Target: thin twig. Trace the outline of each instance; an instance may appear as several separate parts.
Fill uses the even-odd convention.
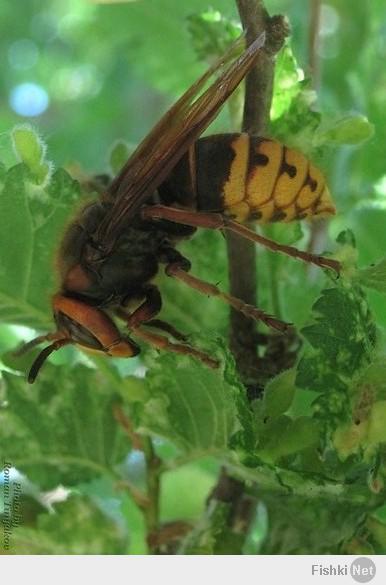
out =
[[[264,30],[267,35],[265,49],[261,54],[256,65],[247,76],[242,131],[262,137],[267,131],[273,88],[274,66],[274,56],[281,47],[288,32],[286,21],[282,16],[269,17],[262,0],[236,0],[241,21],[246,33],[246,40],[248,45]],[[260,394],[262,388],[258,357],[257,338],[255,324],[243,315],[233,310],[230,315],[230,348],[235,358],[239,373],[247,388],[251,399]],[[227,243],[230,289],[231,294],[252,305],[257,305],[257,286],[256,245],[234,235],[227,235]]]
[[[147,541],[150,554],[158,554],[158,549],[155,536],[158,532],[160,528],[160,479],[161,461],[154,451],[152,439],[144,436],[142,440],[142,449],[145,457],[146,465],[146,471],[147,497],[150,504],[143,508],[143,512],[146,526]]]
[[[266,45],[256,65],[249,73],[246,79],[246,90],[242,130],[251,134],[264,135],[267,129],[273,89],[274,63],[274,56],[281,47],[288,32],[285,20],[281,17],[269,17],[262,0],[236,0],[241,21],[246,34],[247,45],[265,30],[267,35]],[[258,337],[255,328],[255,324],[238,312],[231,310],[230,321],[230,346],[235,358],[239,373],[248,389],[251,399],[258,394],[261,385],[258,365],[257,348]],[[256,305],[257,289],[256,250],[253,243],[234,235],[227,235],[227,244],[230,286],[231,294],[252,305]],[[244,483],[228,475],[227,470],[223,468],[217,483],[210,496],[210,500],[216,500],[229,505],[228,526],[234,532],[239,534],[239,538],[235,541],[240,550],[232,550],[233,555],[242,552],[243,537],[240,533],[247,534],[254,513],[255,503],[245,494]]]
[[[114,415],[116,419],[131,440],[134,449],[141,450],[144,456],[146,467],[146,494],[139,490],[129,480],[121,480],[115,485],[119,489],[126,489],[134,500],[144,516],[149,553],[154,554],[158,554],[157,539],[157,535],[160,528],[159,505],[160,507],[160,489],[161,475],[163,470],[160,458],[155,454],[153,443],[151,438],[146,436],[139,436],[133,429],[130,421],[119,404],[115,404],[113,408]]]
[[[119,490],[124,490],[128,491],[131,496],[138,507],[142,510],[149,506],[149,501],[147,496],[140,490],[130,481],[126,479],[120,480],[115,483],[115,488]]]
[[[231,294],[252,305],[257,305],[257,286],[256,245],[234,234],[226,236],[227,243],[228,265]],[[258,376],[257,355],[257,340],[255,323],[232,308],[230,315],[230,347],[235,358],[238,370],[246,385],[254,395],[256,391],[254,382]],[[267,84],[261,81],[259,74],[261,58],[258,64],[251,70],[246,79],[245,100],[242,127],[243,131],[258,135],[264,133],[266,125],[266,109],[267,93],[271,93],[271,89],[267,91]],[[246,40],[249,45],[266,27],[267,13],[261,1],[235,0],[243,27],[246,32]]]
[[[139,434],[135,432],[131,423],[131,422],[125,414],[123,410],[121,405],[117,403],[113,405],[113,413],[116,420],[121,426],[124,430],[130,439],[132,444],[133,448],[137,450],[142,450],[142,438]]]
[[[262,31],[266,31],[266,44],[255,66],[246,77],[246,90],[242,130],[254,135],[261,136],[266,134],[269,121],[269,116],[272,98],[274,73],[274,57],[281,48],[288,33],[288,26],[283,16],[269,16],[262,0],[236,0],[241,21],[246,33],[247,44],[251,43]],[[251,398],[257,397],[262,387],[260,371],[258,360],[257,336],[254,323],[239,313],[231,310],[230,329],[230,345],[236,361],[240,375],[248,390]],[[230,293],[250,304],[257,304],[257,288],[256,245],[236,236],[227,236],[228,258],[230,285]]]
[[[273,65],[272,58],[267,51],[263,51],[256,65],[249,73],[246,78],[245,87],[245,93],[244,114],[242,127],[243,131],[258,135],[264,134],[268,125],[270,105],[272,97],[273,85]],[[263,30],[269,35],[270,25],[270,19],[262,0],[236,0],[236,2],[243,27],[246,32],[246,39],[248,46]],[[265,44],[269,44],[270,40],[268,36]]]

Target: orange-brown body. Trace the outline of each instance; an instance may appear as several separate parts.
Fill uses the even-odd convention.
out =
[[[189,211],[223,213],[239,222],[254,220],[260,222],[286,221],[330,215],[335,211],[322,173],[300,153],[273,140],[250,136],[243,133],[216,135],[201,139],[192,145],[154,195],[147,200],[148,205],[157,203]],[[165,221],[143,221],[139,213],[128,219],[122,234],[109,254],[95,262],[97,244],[93,240],[93,235],[103,217],[109,212],[112,202],[102,196],[100,200],[86,206],[69,226],[63,240],[59,255],[62,289],[54,298],[53,309],[58,326],[61,330],[70,329],[71,337],[84,346],[94,349],[101,349],[111,355],[131,356],[138,352],[134,342],[122,342],[117,328],[105,311],[136,306],[155,293],[152,284],[160,263],[168,264],[181,258],[175,247],[179,240],[194,234],[194,228]],[[161,297],[153,298],[154,315],[161,309]]]
[[[37,338],[26,345],[27,349],[44,341],[53,341],[35,358],[28,380],[33,382],[41,366],[50,353],[69,343],[117,357],[130,357],[139,353],[138,345],[116,327],[113,316],[118,316],[126,321],[129,331],[156,346],[196,357],[211,367],[217,367],[218,361],[185,343],[171,343],[167,338],[144,331],[142,325],[154,326],[181,341],[186,341],[171,325],[153,317],[159,313],[162,304],[161,295],[153,281],[162,263],[168,275],[181,280],[204,294],[213,294],[247,315],[281,331],[285,330],[286,324],[198,279],[189,273],[190,263],[175,247],[181,239],[191,236],[197,227],[228,229],[271,248],[316,264],[340,270],[337,262],[274,243],[240,225],[251,220],[262,222],[285,221],[330,215],[335,211],[322,174],[303,155],[272,140],[241,134],[225,134],[203,138],[199,137],[252,66],[264,44],[263,34],[234,59],[231,49],[186,91],[145,138],[99,199],[85,206],[66,230],[59,252],[58,263],[61,282],[60,291],[53,297],[53,308],[57,331]],[[207,81],[214,73],[219,75],[205,91]]]
[[[221,212],[239,222],[254,220],[260,222],[289,221],[306,218],[321,217],[332,214],[335,210],[322,173],[300,153],[273,140],[255,137],[243,133],[216,135],[201,139],[193,144],[155,194],[146,203],[156,203],[193,211]],[[195,229],[166,222],[143,221],[138,214],[129,219],[121,236],[107,257],[95,263],[92,259],[94,250],[93,235],[99,223],[110,208],[111,203],[102,197],[100,201],[87,205],[69,227],[63,241],[59,256],[63,294],[100,307],[126,306],[131,300],[142,300],[144,290],[157,273],[159,264],[165,255],[165,250],[172,250],[181,238],[191,236]]]

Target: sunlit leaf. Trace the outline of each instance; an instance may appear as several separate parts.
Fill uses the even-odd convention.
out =
[[[291,405],[295,392],[295,378],[296,374],[295,370],[287,370],[274,378],[266,385],[265,389],[263,402],[264,408],[264,412],[267,417],[277,417],[287,411]]]
[[[227,48],[241,33],[241,28],[239,24],[226,18],[220,11],[210,8],[203,12],[189,15],[187,19],[188,23],[188,29],[191,36],[193,46],[199,59],[209,62],[221,56],[225,52]]]
[[[35,131],[29,126],[24,125],[15,127],[12,132],[12,138],[15,150],[21,161],[24,162],[31,172],[31,179],[35,180],[37,184],[43,184],[48,180],[52,165],[45,160],[46,146],[42,139],[38,137]]]
[[[60,169],[55,172],[47,186],[41,187],[31,182],[30,168],[24,162],[9,169],[5,176],[0,193],[0,214],[4,222],[0,235],[0,317],[3,322],[8,323],[26,325],[37,328],[47,328],[49,321],[49,297],[54,291],[56,277],[53,258],[61,235],[70,214],[79,198],[79,186],[64,170]],[[45,164],[39,162],[43,151],[38,138],[29,130],[15,133],[19,149],[30,166]]]
[[[247,408],[245,390],[239,381],[230,358],[223,350],[222,343],[218,339],[219,347],[215,347],[214,343],[209,344],[211,354],[226,360],[224,369],[213,370],[194,359],[165,353],[152,360],[146,380],[149,393],[138,416],[139,429],[169,440],[179,447],[184,452],[205,454],[226,452],[233,437],[239,433],[241,442],[251,440],[252,428],[250,415]]]
[[[310,417],[301,417],[293,419],[283,415],[268,422],[260,438],[257,453],[262,460],[272,463],[282,458],[312,447],[317,445],[319,440],[320,430],[315,420]]]
[[[386,257],[376,264],[358,271],[358,279],[361,284],[367,288],[370,288],[376,290],[381,293],[386,294]]]
[[[348,399],[348,390],[351,378],[370,363],[373,358],[376,336],[375,324],[364,293],[358,285],[342,277],[334,288],[325,289],[313,307],[314,318],[315,322],[302,330],[303,335],[310,345],[299,363],[296,384],[300,387],[322,393],[315,407],[321,415],[329,418],[331,423],[335,417],[347,417],[351,411]],[[340,241],[349,247],[348,240],[341,235]]]
[[[334,121],[327,123],[327,122],[318,129],[315,138],[315,145],[329,144],[340,144],[357,145],[371,138],[374,133],[374,125],[364,116],[360,114],[349,114]]]
[[[44,512],[38,515],[35,528],[21,526],[13,530],[10,550],[11,554],[39,555],[44,554],[80,555],[85,554],[126,554],[128,546],[128,538],[125,530],[100,510],[97,505],[93,504],[89,499],[80,497],[74,494],[66,501],[55,505],[55,513]]]
[[[273,121],[287,113],[290,107],[292,102],[302,89],[302,82],[304,78],[304,73],[300,68],[296,60],[290,45],[286,44],[282,49],[277,57],[275,69],[274,90],[274,94],[271,109],[271,117]]]
[[[115,419],[113,409],[119,398],[113,394],[109,381],[96,372],[82,366],[72,369],[69,375],[69,368],[52,366],[47,363],[32,391],[24,377],[4,373],[7,403],[0,409],[0,452],[3,458],[11,460],[13,465],[42,487],[49,489],[61,483],[68,486],[105,474],[112,474],[114,466],[122,462],[130,446],[128,438]]]

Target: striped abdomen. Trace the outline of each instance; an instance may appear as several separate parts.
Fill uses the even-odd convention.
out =
[[[322,173],[301,153],[285,146],[274,140],[251,136],[245,133],[216,135],[203,138],[197,141],[179,163],[160,190],[161,195],[168,193],[169,204],[176,202],[181,204],[188,203],[200,210],[224,211],[240,222],[254,220],[262,223],[277,221],[287,222],[315,216],[324,217],[335,213],[335,208]]]

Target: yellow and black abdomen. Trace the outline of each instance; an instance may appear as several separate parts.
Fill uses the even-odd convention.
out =
[[[335,213],[335,208],[322,173],[301,153],[285,146],[274,140],[252,136],[244,133],[209,136],[198,140],[185,157],[185,168],[189,166],[192,179],[191,191],[195,193],[197,209],[202,210],[224,211],[228,215],[240,222],[253,220],[263,223],[277,221],[285,222],[311,217],[324,217]]]
[[[199,139],[180,160],[168,178],[158,189],[162,203],[173,206],[180,206],[203,211],[223,212],[237,221],[242,222],[253,220],[262,223],[278,221],[286,222],[308,218],[329,216],[335,213],[335,208],[323,175],[303,154],[274,140],[250,135],[246,133],[214,135]]]

